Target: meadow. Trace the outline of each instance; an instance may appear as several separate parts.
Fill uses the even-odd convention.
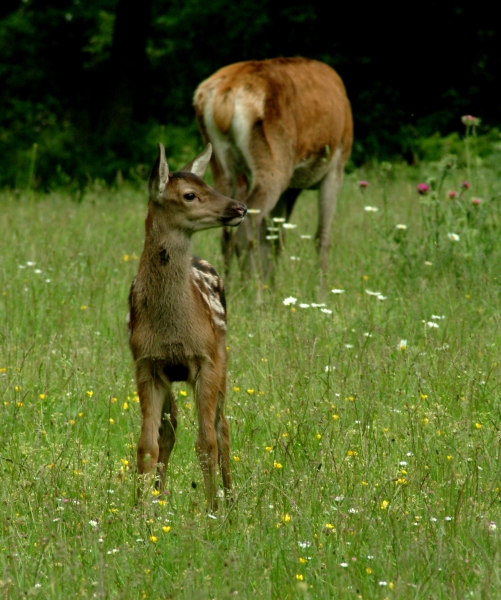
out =
[[[175,385],[180,409],[177,443],[172,454],[165,490],[135,504],[135,451],[141,419],[125,325],[128,292],[142,249],[147,186],[91,184],[79,197],[64,192],[0,191],[0,507],[0,594],[6,598],[59,598],[182,599],[267,598],[482,599],[500,597],[501,472],[500,393],[501,177],[494,167],[468,156],[468,163],[451,157],[413,167],[400,164],[375,164],[346,175],[333,228],[330,270],[321,289],[314,243],[316,192],[302,193],[288,228],[270,234],[287,237],[271,283],[241,277],[235,265],[227,284],[229,369],[227,411],[231,425],[234,503],[211,516],[206,512],[201,473],[194,449],[196,418],[192,392],[182,384]],[[219,230],[195,235],[194,249],[223,273]]]

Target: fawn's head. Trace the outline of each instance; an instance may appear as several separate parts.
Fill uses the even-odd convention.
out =
[[[162,220],[171,228],[183,231],[188,234],[200,230],[222,226],[236,226],[240,224],[246,213],[247,209],[245,205],[221,194],[206,184],[202,179],[212,153],[212,147],[209,143],[205,149],[179,172],[170,173],[166,159],[164,145],[158,143],[159,152],[151,173],[149,183],[150,215]]]

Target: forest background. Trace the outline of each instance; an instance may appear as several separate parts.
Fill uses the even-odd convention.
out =
[[[487,133],[491,142],[499,139],[501,97],[496,86],[496,76],[501,70],[500,34],[494,4],[426,0],[408,7],[365,3],[327,3],[323,1],[231,0],[142,0],[2,0],[0,12],[0,186],[15,188],[33,187],[48,190],[63,186],[80,188],[97,179],[107,180],[145,178],[159,139],[165,140],[170,155],[184,145],[200,144],[191,106],[193,91],[201,81],[223,65],[242,60],[301,55],[325,61],[337,70],[346,84],[355,119],[354,165],[399,157],[412,164],[422,159],[436,159],[443,151],[443,144],[458,144],[459,115],[470,113],[483,119],[478,134]]]

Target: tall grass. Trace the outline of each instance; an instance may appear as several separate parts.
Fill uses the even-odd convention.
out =
[[[339,294],[320,290],[314,239],[317,197],[310,191],[301,195],[272,284],[257,289],[234,270],[228,283],[229,357],[228,411],[231,428],[235,502],[212,519],[206,515],[201,474],[194,450],[196,419],[193,397],[183,384],[177,386],[181,422],[164,492],[136,506],[134,466],[140,415],[126,333],[127,294],[142,248],[146,191],[123,187],[116,191],[91,187],[78,205],[63,194],[1,193],[0,362],[1,592],[7,598],[102,598],[494,598],[500,594],[500,373],[501,181],[488,170],[477,170],[474,188],[460,187],[466,175],[451,164],[434,163],[413,169],[396,165],[352,173],[346,178],[335,221],[327,289],[345,290]],[[218,230],[194,237],[196,251],[222,271]],[[431,191],[420,197],[414,187],[426,180]],[[359,189],[358,179],[369,181],[367,189]]]

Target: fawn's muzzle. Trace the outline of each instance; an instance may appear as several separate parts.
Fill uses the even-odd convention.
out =
[[[225,225],[234,226],[239,225],[242,220],[245,216],[247,212],[247,208],[242,202],[230,207],[226,212],[226,214],[222,219]]]

